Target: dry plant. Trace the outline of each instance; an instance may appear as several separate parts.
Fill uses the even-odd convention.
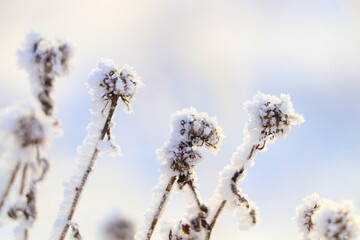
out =
[[[135,232],[133,223],[125,219],[118,218],[110,220],[104,230],[104,237],[109,240],[153,240],[153,234],[174,190],[182,192],[188,196],[188,215],[164,231],[161,239],[176,240],[210,240],[217,222],[222,214],[230,214],[238,218],[240,230],[248,230],[258,223],[258,208],[239,187],[238,183],[245,178],[248,169],[253,165],[256,154],[263,151],[278,138],[285,137],[293,125],[298,125],[304,122],[304,118],[295,112],[289,95],[272,96],[258,92],[253,99],[243,104],[249,117],[244,130],[243,142],[232,155],[229,165],[221,171],[218,185],[214,194],[208,202],[204,201],[199,194],[195,169],[204,158],[201,148],[217,153],[224,135],[215,118],[199,112],[192,107],[175,112],[171,117],[171,139],[156,151],[162,163],[159,184],[154,188],[151,203],[142,223]],[[37,207],[36,202],[37,184],[43,180],[50,165],[45,154],[51,146],[52,139],[62,133],[59,124],[54,114],[54,103],[51,97],[55,79],[68,73],[73,50],[70,43],[56,39],[50,39],[30,31],[23,47],[18,53],[20,65],[28,71],[34,99],[29,100],[30,104],[12,106],[0,112],[0,156],[7,173],[7,180],[4,189],[0,189],[0,219],[2,224],[9,218],[20,222],[14,233],[17,240],[30,240],[30,229],[37,217]],[[88,133],[79,149],[79,155],[71,178],[65,185],[64,197],[52,233],[51,239],[56,240],[72,239],[79,240],[83,238],[77,223],[72,220],[78,206],[85,186],[98,158],[103,155],[121,156],[120,147],[114,140],[111,130],[115,126],[114,115],[120,100],[125,104],[124,112],[132,112],[131,102],[143,84],[136,72],[127,65],[120,68],[109,59],[101,59],[94,70],[90,73],[87,83],[91,97],[91,119],[87,128]],[[297,220],[302,240],[358,240],[360,236],[360,217],[354,213],[353,203],[348,201],[337,203],[327,199],[321,199],[316,193],[304,198],[304,203],[297,208]]]

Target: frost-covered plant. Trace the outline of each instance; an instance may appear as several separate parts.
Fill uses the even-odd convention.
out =
[[[90,110],[91,116],[91,120],[87,128],[88,132],[87,136],[78,150],[79,154],[77,161],[77,165],[70,181],[66,184],[63,203],[61,205],[58,217],[55,224],[52,238],[57,240],[65,238],[69,228],[73,229],[72,237],[76,239],[80,239],[79,231],[76,225],[72,222],[72,218],[77,206],[79,199],[89,175],[93,168],[99,154],[108,154],[112,156],[116,156],[121,155],[120,147],[116,144],[111,134],[111,130],[115,125],[113,118],[119,99],[123,101],[126,107],[127,113],[131,108],[130,101],[134,99],[135,93],[144,85],[133,69],[127,65],[121,68],[117,67],[111,60],[103,59],[98,62],[97,66],[90,75],[87,84],[91,98],[92,105]]]
[[[18,51],[18,58],[20,66],[28,71],[30,77],[32,90],[35,97],[40,101],[42,109],[46,115],[52,115],[54,106],[53,101],[51,97],[51,93],[53,90],[54,81],[56,77],[64,75],[68,72],[70,65],[70,60],[73,54],[73,48],[69,43],[59,39],[50,39],[45,37],[34,31],[30,31],[27,35],[22,49]]]
[[[54,105],[50,95],[53,88],[53,81],[56,76],[60,76],[67,72],[69,67],[69,61],[72,54],[72,48],[70,44],[64,41],[43,38],[39,33],[32,31],[28,33],[26,40],[22,49],[18,51],[18,58],[20,66],[24,68],[29,72],[30,78],[30,84],[37,102],[29,99],[30,104],[24,105],[16,105],[2,110],[0,114],[0,143],[1,159],[5,168],[7,168],[9,173],[8,180],[5,187],[0,194],[0,217],[3,221],[6,217],[2,210],[6,208],[8,217],[17,220],[21,223],[15,232],[17,239],[28,239],[29,234],[29,230],[37,216],[36,206],[37,190],[37,183],[43,180],[49,167],[49,163],[45,157],[46,151],[50,148],[54,137],[60,135],[61,131],[55,118],[52,114]]]
[[[203,158],[199,148],[204,148],[216,152],[223,138],[222,130],[218,125],[215,118],[211,118],[205,113],[199,113],[193,108],[189,108],[177,112],[171,116],[170,124],[171,132],[171,139],[161,148],[157,152],[159,158],[162,162],[161,173],[159,184],[153,190],[152,204],[145,217],[145,222],[142,226],[140,232],[136,235],[136,239],[150,239],[158,221],[166,205],[170,193],[175,182],[181,191],[186,185],[191,189],[191,193],[197,205],[200,210],[206,208],[201,203],[194,184],[194,178],[195,176],[194,169]],[[189,226],[189,231],[192,229]]]
[[[56,136],[60,134],[60,130],[51,117],[45,116],[41,110],[35,107],[29,106],[21,106],[17,105],[2,110],[0,114],[0,138],[2,153],[1,161],[5,161],[10,173],[8,181],[5,188],[1,194],[0,201],[0,219],[7,217],[2,214],[3,208],[7,208],[7,216],[13,219],[17,220],[21,223],[17,229],[16,234],[17,239],[28,239],[29,229],[37,218],[36,205],[36,185],[44,178],[49,166],[47,159],[44,156],[45,151],[51,146],[52,139]],[[15,201],[10,202],[8,201],[10,194]]]
[[[114,216],[109,219],[104,227],[103,232],[104,239],[109,240],[134,240],[134,227],[133,223],[129,220],[123,217],[115,216]]]
[[[312,194],[303,199],[303,204],[296,208],[297,215],[295,219],[298,225],[302,240],[357,240],[360,236],[360,216],[356,214],[355,215],[353,202],[344,200],[339,203],[334,202],[328,199],[320,199],[317,193]]]
[[[291,102],[289,95],[281,94],[279,97],[268,95],[258,92],[251,101],[247,101],[244,105],[249,117],[249,119],[244,130],[244,137],[243,142],[232,155],[231,162],[220,174],[220,181],[212,201],[213,208],[218,210],[213,212],[213,217],[210,223],[210,227],[207,238],[209,239],[213,228],[221,212],[226,208],[226,210],[239,218],[239,225],[240,229],[245,230],[253,226],[258,222],[256,206],[249,199],[237,186],[238,181],[245,177],[247,169],[253,165],[255,156],[258,151],[265,150],[267,144],[275,141],[277,137],[284,137],[289,133],[291,126],[301,124],[304,120],[302,116],[296,113]]]

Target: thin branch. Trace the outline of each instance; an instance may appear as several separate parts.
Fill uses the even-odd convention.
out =
[[[82,178],[80,185],[75,188],[76,192],[75,196],[73,200],[71,208],[67,218],[67,223],[64,227],[61,234],[60,239],[60,240],[64,240],[70,225],[69,224],[71,221],[76,208],[78,203],[79,198],[82,192],[89,175],[92,170],[98,155],[99,150],[95,147],[94,151],[91,158],[88,166]],[[108,133],[110,128],[111,120],[114,114],[118,101],[119,96],[113,94],[113,98],[111,100],[111,104],[109,112],[100,136],[99,141],[102,141],[107,133]]]
[[[22,171],[21,183],[19,191],[19,194],[20,196],[24,194],[23,193],[25,186],[26,176],[28,167],[28,163],[26,163],[23,168]]]
[[[190,179],[187,183],[187,184],[190,188],[193,194],[194,198],[194,199],[196,202],[198,207],[200,208],[201,204],[199,196],[195,187],[193,184],[193,181],[191,180]],[[200,209],[201,211],[203,210],[201,209]]]
[[[239,181],[239,177],[244,173],[246,169],[244,167],[240,167],[242,168],[236,171],[235,171],[231,179],[230,187],[233,194],[237,196],[239,202],[243,204],[245,204],[246,208],[250,208],[248,200],[239,194],[239,191],[237,187],[237,182]],[[221,213],[227,202],[227,200],[223,200],[220,205],[209,227],[207,234],[206,240],[209,240],[213,229],[215,225],[217,220]],[[246,160],[250,160],[253,157],[257,150],[263,150],[266,144],[266,141],[264,141],[262,147],[260,144],[254,145],[253,145],[248,156]],[[255,213],[255,209],[251,209],[249,214],[252,218],[253,223],[256,223]]]
[[[215,215],[210,224],[209,228],[207,232],[207,235],[205,240],[210,240],[211,234],[217,220],[226,204],[227,200],[224,200],[220,205]]]
[[[2,208],[4,205],[6,199],[12,187],[17,174],[20,167],[20,162],[18,162],[13,171],[7,186],[5,191],[1,197],[0,206],[0,213],[2,209]]]
[[[157,223],[159,219],[159,217],[162,211],[163,210],[169,194],[171,191],[173,185],[177,178],[177,176],[172,176],[166,188],[159,206],[156,213],[155,214],[150,227],[147,234],[146,239],[146,240],[150,240]]]

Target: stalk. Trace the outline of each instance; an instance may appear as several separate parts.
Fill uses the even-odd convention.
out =
[[[69,224],[71,221],[74,213],[78,204],[78,202],[79,198],[83,191],[83,189],[88,178],[92,170],[97,158],[99,150],[95,147],[87,168],[83,175],[81,183],[75,188],[76,193],[74,199],[73,199],[71,208],[69,213],[67,217],[67,223],[64,227],[61,234],[60,239],[60,240],[64,240],[70,226]],[[111,100],[111,104],[110,109],[99,139],[98,142],[103,140],[105,136],[109,131],[112,117],[113,117],[118,101],[119,96],[113,94],[113,98]]]
[[[152,235],[154,231],[160,215],[163,210],[169,194],[171,191],[172,187],[174,183],[177,178],[177,176],[172,176],[166,188],[161,201],[154,216],[150,227],[147,234],[146,239],[146,240],[150,240]]]
[[[4,205],[6,199],[12,187],[17,174],[20,167],[20,162],[18,162],[13,171],[8,183],[5,191],[1,197],[0,204],[0,214],[2,209],[2,208]]]

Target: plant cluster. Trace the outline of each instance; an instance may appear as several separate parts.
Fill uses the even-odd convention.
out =
[[[289,95],[271,96],[259,92],[250,100],[244,103],[244,107],[248,115],[248,121],[245,126],[243,142],[232,155],[229,163],[220,174],[219,182],[210,201],[204,201],[199,194],[195,169],[205,159],[201,149],[209,150],[214,153],[218,151],[224,137],[223,131],[216,119],[191,107],[175,112],[170,118],[171,138],[156,152],[161,163],[159,184],[154,188],[150,206],[145,215],[143,221],[135,232],[134,224],[125,219],[113,218],[104,229],[104,237],[110,240],[153,240],[153,234],[174,190],[180,191],[188,196],[188,215],[163,232],[162,239],[175,240],[209,240],[217,222],[221,214],[230,214],[238,218],[240,230],[248,230],[258,223],[258,209],[253,201],[239,188],[238,183],[246,177],[247,171],[253,164],[257,153],[266,150],[268,145],[289,134],[291,127],[305,122],[303,116],[295,112]],[[0,189],[0,223],[4,224],[8,218],[19,222],[14,234],[17,240],[29,240],[31,228],[37,217],[37,184],[44,180],[50,164],[45,155],[51,146],[53,138],[61,135],[61,129],[54,113],[54,103],[51,96],[56,78],[68,73],[70,68],[73,49],[71,44],[63,40],[47,38],[35,32],[29,32],[23,47],[18,53],[20,66],[28,70],[33,96],[29,104],[12,106],[0,111],[0,160],[7,169],[7,181],[4,189]],[[87,135],[78,151],[78,155],[71,179],[65,185],[64,197],[51,236],[52,240],[82,239],[81,230],[73,220],[81,196],[98,158],[104,155],[121,156],[121,150],[111,132],[115,124],[114,115],[120,100],[125,106],[124,111],[128,113],[132,111],[131,104],[137,92],[144,84],[133,68],[127,65],[119,67],[110,59],[101,59],[94,70],[90,73],[87,83],[91,97],[91,118],[87,128]],[[360,236],[360,217],[355,214],[352,202],[346,201],[339,203],[326,199],[321,199],[316,193],[304,198],[304,203],[297,208],[297,220],[302,240],[358,240]]]

